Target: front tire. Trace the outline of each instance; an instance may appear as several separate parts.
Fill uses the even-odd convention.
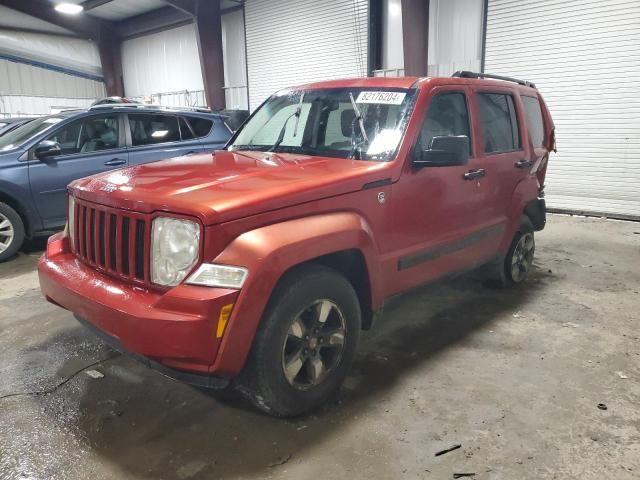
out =
[[[24,240],[25,234],[24,225],[20,216],[12,207],[4,203],[0,202],[0,262],[5,261],[14,256],[22,245]]]
[[[352,286],[343,276],[330,268],[310,264],[295,269],[284,276],[274,291],[255,338],[253,348],[247,364],[238,381],[238,388],[257,408],[276,416],[289,416],[300,415],[326,402],[339,388],[347,375],[354,360],[361,326],[361,312],[357,295]]]

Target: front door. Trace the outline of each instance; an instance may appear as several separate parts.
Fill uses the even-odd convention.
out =
[[[66,188],[68,184],[77,179],[128,165],[128,156],[122,133],[121,116],[115,113],[108,113],[86,117],[61,126],[45,139],[58,142],[61,148],[61,154],[44,160],[33,159],[29,161],[29,179],[32,196],[43,221],[44,229],[57,228],[65,224],[66,218]]]
[[[416,285],[469,267],[489,255],[491,249],[487,240],[494,232],[484,231],[483,200],[483,166],[476,155],[470,120],[468,94],[467,89],[457,87],[436,89],[430,102],[413,154],[430,147],[432,139],[437,136],[465,136],[469,138],[471,156],[465,165],[445,166],[412,167],[410,158],[399,180],[392,188],[391,205],[392,244],[396,247],[387,270],[396,273],[390,293],[399,292]]]

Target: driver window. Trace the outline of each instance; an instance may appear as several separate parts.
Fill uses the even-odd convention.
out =
[[[430,148],[433,137],[440,136],[457,136],[464,135],[470,138],[469,119],[465,94],[458,92],[437,94],[431,101],[427,115],[422,127],[419,138],[419,149],[425,150]]]
[[[116,148],[119,146],[119,128],[117,115],[104,115],[86,118],[69,124],[61,128],[55,132],[46,139],[59,143],[61,148],[61,155],[67,155],[81,153],[88,153]]]

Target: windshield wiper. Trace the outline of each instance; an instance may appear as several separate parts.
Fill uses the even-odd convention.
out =
[[[351,136],[352,149],[348,157],[348,158],[352,158],[359,147],[366,142],[368,145],[369,141],[364,125],[364,121],[361,112],[358,107],[351,92],[349,92],[349,96],[355,115],[354,122],[357,122],[362,136],[362,141],[357,142],[355,138],[355,132],[353,132],[353,125],[352,128],[352,138]]]
[[[288,117],[285,121],[281,130],[280,131],[275,143],[273,145],[268,151],[270,152],[275,151],[282,142],[284,138],[286,132],[286,128],[290,119],[295,116],[296,117],[296,121],[293,134],[293,138],[297,136],[297,131],[300,118],[301,114],[301,110],[304,97],[304,92],[300,95],[300,99],[296,111]]]

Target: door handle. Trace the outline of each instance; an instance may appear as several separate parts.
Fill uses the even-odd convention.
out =
[[[533,165],[533,161],[525,159],[521,159],[515,163],[516,168],[525,168],[530,167]]]
[[[468,171],[463,174],[463,178],[466,180],[472,180],[483,177],[487,174],[486,173],[485,169],[475,169],[477,170],[472,170]]]
[[[122,165],[126,163],[126,160],[117,158],[114,158],[104,163],[105,166],[117,166]]]
[[[197,153],[195,150],[190,150],[192,151],[188,151],[185,155],[191,155]]]

